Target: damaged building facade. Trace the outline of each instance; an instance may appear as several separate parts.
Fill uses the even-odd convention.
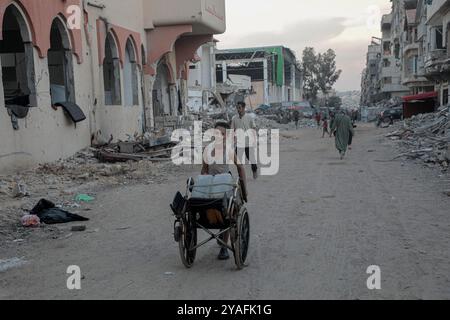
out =
[[[225,0],[132,0],[128,1],[110,0],[0,0],[0,33],[1,77],[0,93],[3,97],[0,104],[0,173],[9,172],[68,157],[80,150],[91,145],[92,141],[117,141],[157,130],[171,120],[175,121],[186,114],[187,92],[187,83],[189,75],[189,63],[195,59],[197,49],[204,44],[213,41],[213,35],[223,33],[226,27]]]
[[[250,108],[256,108],[262,105],[277,105],[296,102],[303,101],[303,76],[297,59],[295,54],[291,49],[281,46],[275,46],[273,47],[249,48],[226,50],[217,50],[215,54],[216,68],[216,80],[218,84],[226,82],[236,76],[240,76],[249,77],[251,94],[247,95],[246,102]]]
[[[379,38],[373,37],[371,43],[368,48],[368,51],[366,61],[367,68],[363,70],[362,77],[361,105],[369,105],[375,102],[379,99],[380,85],[380,75],[379,70],[381,59],[381,39]]]
[[[367,61],[367,66],[363,73],[361,105],[368,106],[394,98],[407,98],[402,100],[436,99],[436,106],[448,104],[448,94],[449,84],[445,66],[450,56],[448,50],[450,37],[448,31],[450,1],[440,0],[429,1],[425,0],[392,0],[392,12],[382,17],[381,26],[382,38],[379,50],[381,57],[378,63],[378,70],[375,78],[375,86],[369,79],[369,74],[374,71],[373,61]],[[372,44],[369,48],[368,57],[373,50]]]

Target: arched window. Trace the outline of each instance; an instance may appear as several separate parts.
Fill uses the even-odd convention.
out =
[[[160,62],[157,68],[157,72],[152,95],[154,116],[159,117],[173,114],[172,113],[169,81],[169,71],[166,63]]]
[[[15,5],[10,5],[5,11],[4,18],[2,22],[3,30],[3,40],[0,41],[0,51],[2,71],[2,76],[5,100],[6,104],[11,104],[30,105],[30,100],[35,94],[33,48],[30,33],[26,22],[22,14]]]
[[[50,48],[48,52],[48,63],[50,83],[50,89],[52,104],[55,104],[59,102],[66,102],[66,101],[75,103],[75,97],[72,54],[70,44],[69,35],[63,23],[59,18],[55,18],[52,24],[50,38]]]
[[[136,52],[133,43],[129,38],[126,45],[125,55],[124,70],[124,84],[125,106],[134,106],[139,104],[138,87],[137,63],[136,60]]]
[[[105,46],[105,58],[103,64],[104,85],[105,101],[105,105],[121,105],[121,92],[120,69],[120,63],[118,51],[116,43],[111,33],[109,33],[106,39]]]

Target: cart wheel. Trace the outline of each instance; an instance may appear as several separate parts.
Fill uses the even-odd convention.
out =
[[[250,221],[248,213],[246,209],[242,209],[239,215],[237,225],[237,232],[234,245],[234,251],[235,262],[238,269],[241,270],[247,265],[245,263],[247,258],[250,241]]]
[[[195,262],[196,254],[197,249],[189,250],[197,245],[197,229],[195,223],[192,218],[191,214],[187,214],[185,219],[181,220],[180,226],[182,231],[181,238],[179,244],[180,255],[183,263],[186,268],[191,268]]]

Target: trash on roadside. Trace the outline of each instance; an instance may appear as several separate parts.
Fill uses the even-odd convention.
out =
[[[23,227],[39,227],[41,223],[40,219],[38,216],[34,215],[26,215],[21,218],[21,223]]]
[[[38,216],[41,222],[47,224],[57,224],[73,222],[82,221],[89,221],[89,219],[78,215],[70,213],[66,211],[56,208],[55,204],[47,200],[43,199],[42,198],[29,214]]]
[[[75,201],[79,202],[83,202],[87,203],[91,202],[95,200],[96,199],[86,194],[80,194],[76,196]]]

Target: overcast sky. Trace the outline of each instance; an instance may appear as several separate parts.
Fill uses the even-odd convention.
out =
[[[338,68],[344,71],[335,88],[340,91],[349,90],[360,90],[361,72],[365,65],[367,47],[370,42],[371,36],[380,36],[380,20],[382,14],[389,13],[391,5],[390,0],[226,0],[227,8],[227,30],[225,34],[215,37],[221,41],[218,45],[219,49],[274,45],[283,45],[294,50],[300,60],[303,49],[307,46],[311,46],[320,52],[331,48],[336,51]]]

